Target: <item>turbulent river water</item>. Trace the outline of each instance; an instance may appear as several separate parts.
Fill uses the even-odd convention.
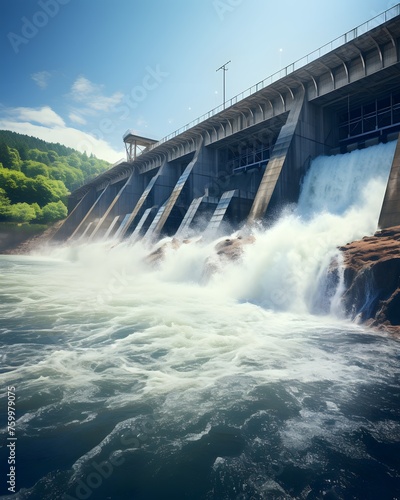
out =
[[[337,246],[375,231],[395,144],[391,143],[344,155],[315,159],[304,181],[298,206],[288,208],[271,228],[255,230],[255,243],[245,246],[242,258],[234,262],[218,258],[214,249],[216,242],[199,240],[168,250],[155,268],[143,260],[150,250],[142,243],[79,243],[43,249],[32,256],[0,256],[1,430],[2,437],[0,494],[4,498],[49,500],[58,499],[194,499],[360,499],[383,500],[400,498],[400,344],[395,338],[359,327],[344,317],[340,306],[341,282],[333,290],[326,287],[326,270],[337,255]],[[16,394],[15,436],[11,439],[7,423],[7,402]],[[10,475],[10,454],[15,461],[15,476]]]

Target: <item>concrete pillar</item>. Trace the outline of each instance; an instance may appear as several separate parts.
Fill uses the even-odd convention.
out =
[[[96,235],[100,236],[106,232],[108,226],[115,220],[115,215],[121,213],[120,207],[122,200],[124,196],[128,198],[127,202],[133,207],[136,200],[134,198],[134,193],[132,193],[132,189],[129,189],[133,181],[134,177],[134,173],[131,173],[125,183],[114,197],[93,231],[90,236],[90,239],[93,239]]]
[[[156,211],[156,207],[152,207],[146,209],[143,214],[131,235],[129,238],[129,241],[134,241],[139,237],[141,232],[145,230],[146,225],[151,218],[151,217],[155,215]]]
[[[132,181],[133,173],[132,173],[117,194],[112,200],[107,209],[102,216],[90,236],[90,239],[93,239],[97,235],[99,236],[104,233],[104,229],[107,230],[107,225],[109,226],[114,220],[113,214],[113,210],[117,204],[118,201],[122,195],[126,188],[128,184]],[[101,234],[100,230],[103,225],[103,230]]]
[[[142,214],[144,209],[156,205],[161,205],[169,196],[176,182],[177,175],[174,168],[168,162],[164,162],[155,176],[153,176],[141,194],[135,205],[125,226],[120,232],[119,236],[123,238],[129,229],[136,225],[140,219],[140,214]],[[150,217],[153,212],[151,211],[147,213]]]
[[[318,126],[322,113],[315,107],[306,101],[304,90],[299,90],[292,105],[286,123],[282,128],[272,151],[271,156],[256,195],[248,217],[247,222],[251,224],[256,220],[263,218],[269,206],[277,206],[292,202],[297,202],[300,191],[301,179],[309,165],[311,158],[323,153],[324,148],[322,134]]]
[[[234,196],[237,192],[237,190],[229,190],[231,191],[224,192],[220,199],[218,204],[215,210],[207,227],[206,232],[207,234],[211,235],[217,231],[221,224],[223,219]]]
[[[192,201],[175,235],[176,238],[180,238],[185,237],[194,218],[205,196],[200,196],[202,197],[194,198]]]
[[[93,222],[93,218],[96,209],[100,204],[103,197],[106,197],[110,190],[110,183],[106,186],[97,197],[95,201],[73,233],[70,238],[72,239],[78,236],[82,235],[82,233],[86,232],[85,230],[89,223]]]
[[[201,149],[201,140],[193,158],[179,178],[171,194],[166,202],[159,210],[153,222],[146,233],[146,238],[151,238],[159,236],[164,227],[164,226],[182,191],[198,160]]]
[[[187,206],[188,208],[193,199],[204,196],[206,190],[210,185],[214,183],[218,173],[217,150],[208,147],[202,146],[198,146],[197,160],[191,173],[186,185],[189,187],[188,194]]]
[[[53,234],[52,240],[67,240],[76,229],[85,217],[95,201],[96,201],[96,192],[94,188],[90,188],[86,193],[75,205],[73,209],[65,220],[62,225],[54,235]]]
[[[400,133],[399,135],[390,173],[385,195],[378,224],[380,229],[385,229],[400,225],[400,139]]]
[[[118,222],[120,222],[122,216],[118,215],[111,221],[111,223],[108,227],[105,234],[104,235],[104,239],[107,239],[112,233],[112,232],[116,226],[117,227]]]

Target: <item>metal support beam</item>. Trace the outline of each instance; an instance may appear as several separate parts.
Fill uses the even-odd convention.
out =
[[[358,53],[361,60],[364,71],[364,75],[365,77],[367,73],[366,70],[366,63],[365,58],[363,54],[359,48],[355,43],[354,40],[351,44],[356,50]]]
[[[384,63],[383,54],[380,46],[374,38],[369,33],[369,37],[373,42],[376,47],[377,48],[381,63],[381,68],[385,67],[384,66]]]
[[[399,59],[399,55],[398,46],[395,39],[392,34],[387,27],[384,27],[384,30],[388,35],[391,41],[396,53],[396,60],[398,63]]]
[[[336,54],[336,58],[339,59],[339,60],[344,68],[346,74],[347,82],[348,83],[350,83],[349,69],[346,62],[340,57]]]
[[[326,65],[325,63],[321,62],[321,65],[327,69],[331,77],[331,78],[333,85],[333,91],[336,88],[334,75],[331,68]]]
[[[316,93],[316,97],[320,96],[319,95],[319,90],[317,82],[314,77],[310,72],[307,72],[307,73],[310,77],[314,84],[315,89]]]

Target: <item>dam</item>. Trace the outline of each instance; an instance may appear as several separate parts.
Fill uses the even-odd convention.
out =
[[[0,497],[37,500],[82,499],[301,500],[334,499],[391,500],[400,498],[400,337],[358,321],[378,300],[399,319],[391,324],[400,331],[400,295],[383,296],[392,284],[399,286],[400,227],[381,232],[394,233],[396,246],[376,247],[377,235],[360,241],[374,247],[373,253],[352,244],[381,228],[399,224],[399,56],[399,5],[285,69],[159,142],[129,130],[124,136],[127,158],[71,194],[69,213],[53,245],[44,245],[27,255],[0,255],[0,319],[2,374],[2,421],[6,423],[10,401],[16,400],[17,493],[10,496],[5,479],[0,484]],[[344,258],[346,241],[364,263],[349,297]],[[7,464],[9,447],[0,447],[0,460]],[[2,426],[4,440],[10,439],[7,426]]]
[[[313,159],[323,155],[336,155],[396,140],[400,131],[400,69],[399,50],[400,28],[400,3],[276,73],[177,131],[158,141],[127,131],[123,136],[127,158],[72,193],[69,199],[69,216],[53,238],[57,240],[75,240],[81,238],[92,241],[110,238],[156,240],[166,235],[183,239],[195,231],[212,235],[226,223],[232,229],[262,221],[267,224],[275,220],[285,205],[298,202],[301,185]],[[384,228],[400,225],[400,145],[395,153],[379,220],[379,227]]]

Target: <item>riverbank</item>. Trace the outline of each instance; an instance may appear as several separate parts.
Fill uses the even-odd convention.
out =
[[[342,299],[346,314],[354,320],[372,327],[388,331],[393,333],[400,334],[400,226],[380,231],[373,236],[367,237],[340,247],[344,257],[344,281],[345,291]]]
[[[28,254],[40,246],[48,242],[48,241],[61,225],[63,221],[59,221],[51,225],[22,224],[0,223],[0,254],[4,254],[19,255]]]

